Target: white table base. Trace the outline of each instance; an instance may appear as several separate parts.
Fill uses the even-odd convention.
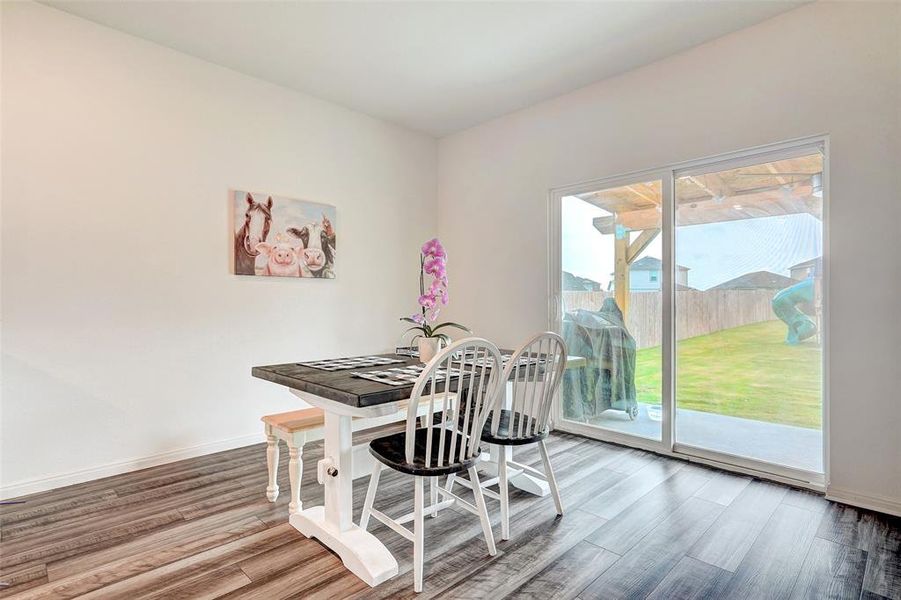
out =
[[[540,497],[544,497],[550,494],[550,488],[547,482],[525,473],[520,469],[508,465],[507,476],[509,484],[521,490]],[[498,475],[497,464],[501,450],[505,453],[508,463],[513,459],[512,446],[505,446],[491,445],[488,456],[483,453],[478,467],[493,477]],[[512,383],[506,382],[504,406],[509,410],[513,391]]]
[[[326,519],[324,506],[316,506],[299,512],[291,516],[289,521],[292,526],[308,537],[315,537],[335,552],[341,559],[345,567],[370,586],[375,586],[398,574],[398,563],[381,541],[370,533],[353,524],[348,529],[340,530]]]
[[[540,497],[544,497],[550,494],[550,488],[547,482],[525,473],[520,469],[508,465],[507,471],[509,484],[521,490]],[[491,445],[489,454],[482,453],[482,460],[478,463],[478,468],[493,477],[498,475],[497,462],[501,451],[506,452],[508,463],[512,458],[512,446],[503,446]]]
[[[375,537],[352,522],[353,481],[355,473],[353,456],[351,420],[353,416],[376,417],[396,411],[396,407],[384,405],[370,409],[358,409],[305,393],[291,390],[310,404],[324,409],[324,457],[318,465],[318,477],[324,486],[324,505],[305,509],[291,516],[289,520],[290,524],[308,537],[315,537],[338,554],[346,568],[370,586],[375,586],[398,574],[398,563],[385,545]]]

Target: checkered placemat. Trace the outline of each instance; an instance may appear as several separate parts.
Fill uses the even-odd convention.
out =
[[[413,365],[409,366],[393,368],[384,370],[360,372],[352,372],[351,376],[389,385],[396,386],[409,385],[414,383],[425,368],[425,365]],[[448,375],[447,369],[438,369],[435,373],[436,381],[443,381]],[[460,371],[455,368],[450,370],[449,375],[451,378],[460,376]]]
[[[359,357],[340,358],[298,363],[299,365],[326,371],[337,371],[351,369],[355,369],[401,363],[405,360],[378,356],[361,356]]]
[[[523,355],[518,360],[519,366],[525,366],[543,363],[547,360],[542,356],[533,356]],[[476,359],[473,353],[467,353],[464,359],[465,364],[471,365],[475,364],[476,367],[480,367],[484,364],[486,359],[484,357]],[[502,356],[503,366],[506,367],[511,359],[513,355],[504,353]],[[488,357],[487,367],[490,368],[494,366],[494,358]],[[455,360],[459,360],[460,356],[454,356]]]

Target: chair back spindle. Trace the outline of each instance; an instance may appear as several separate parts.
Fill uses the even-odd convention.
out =
[[[502,396],[505,379],[503,369],[495,366],[502,365],[500,351],[490,342],[480,338],[464,338],[453,343],[438,354],[428,363],[418,378],[411,393],[407,414],[405,460],[411,464],[420,452],[425,467],[442,467],[448,462],[460,462],[473,458],[479,450],[480,435],[490,413],[498,406]],[[416,448],[417,408],[428,399],[428,426],[424,448]],[[436,423],[435,414],[440,416]]]
[[[509,425],[505,428],[501,428],[502,410],[494,411],[490,426],[491,435],[497,437],[500,430],[502,439],[517,439],[528,438],[539,434],[548,428],[552,403],[561,381],[566,361],[566,350],[564,340],[557,333],[545,332],[536,335],[515,352],[505,368],[504,381],[511,383],[511,393],[509,409]]]

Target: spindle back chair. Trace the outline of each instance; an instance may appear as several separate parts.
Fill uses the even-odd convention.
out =
[[[480,457],[482,433],[489,415],[499,407],[505,381],[501,355],[496,346],[481,338],[466,338],[450,345],[433,358],[426,366],[418,378],[411,393],[405,431],[373,440],[370,444],[370,453],[376,458],[359,525],[366,530],[370,516],[375,518],[414,544],[414,590],[422,591],[424,543],[424,515],[436,515],[440,509],[456,505],[479,516],[490,555],[497,554],[486,506],[475,465]],[[396,519],[389,517],[373,507],[381,471],[386,467],[415,477],[414,512]],[[452,475],[468,470],[475,501],[474,505],[449,490],[438,488],[437,477],[444,475]],[[427,417],[421,427],[416,407],[428,404]],[[430,482],[430,505],[424,506],[424,482],[427,477]],[[402,525],[410,520],[414,521],[413,532]],[[439,492],[445,499],[439,503]]]
[[[481,441],[498,446],[497,477],[480,482],[486,496],[500,501],[502,538],[506,540],[510,538],[508,481],[511,476],[526,474],[546,482],[555,504],[558,516],[563,514],[562,503],[545,444],[545,438],[549,435],[551,409],[565,369],[567,357],[565,343],[561,336],[552,332],[544,332],[535,335],[523,344],[510,358],[505,368],[506,397],[492,413],[482,432]],[[538,443],[544,472],[512,460],[512,447]],[[473,484],[449,475],[447,485],[448,489],[457,483],[469,488]],[[498,484],[498,492],[487,489]]]

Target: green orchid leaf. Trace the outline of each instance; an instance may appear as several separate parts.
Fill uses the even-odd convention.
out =
[[[432,330],[435,331],[445,327],[454,327],[462,330],[468,333],[473,333],[470,329],[464,325],[453,322],[445,322],[434,327]]]

